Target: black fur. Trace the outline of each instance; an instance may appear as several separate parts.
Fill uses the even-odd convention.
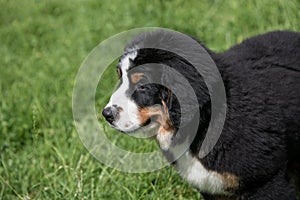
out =
[[[292,175],[299,176],[300,156],[300,52],[300,33],[285,31],[276,31],[250,38],[222,53],[215,53],[206,49],[216,64],[221,74],[226,90],[227,106],[226,121],[221,136],[212,151],[205,157],[201,161],[207,169],[235,174],[240,180],[240,187],[234,191],[234,199],[296,199],[296,193],[297,179],[292,179]],[[208,89],[203,79],[188,62],[174,54],[162,50],[148,49],[140,49],[136,59],[132,61],[132,67],[147,63],[160,63],[168,65],[177,70],[187,78],[197,95],[201,117],[198,132],[190,147],[191,153],[197,157],[210,120],[211,104]],[[148,106],[161,103],[161,99],[167,100],[171,121],[175,127],[179,127],[182,114],[176,97],[173,93],[171,97],[167,95],[168,89],[159,85],[149,84],[143,94],[135,92],[132,97],[140,107]],[[147,39],[147,35],[135,40],[129,47]],[[169,74],[162,70],[160,79]],[[214,196],[206,195],[208,199],[214,199]],[[188,129],[188,122],[186,128]]]

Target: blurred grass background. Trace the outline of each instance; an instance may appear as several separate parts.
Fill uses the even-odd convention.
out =
[[[46,1],[33,1],[0,0],[0,56],[0,199],[8,200],[13,199],[197,199],[201,196],[179,177],[175,171],[170,167],[152,173],[138,174],[123,173],[107,167],[100,163],[89,154],[81,142],[74,127],[71,108],[73,83],[81,63],[88,54],[98,43],[115,34],[132,28],[152,26],[168,28],[197,36],[212,50],[222,51],[250,36],[273,30],[289,30],[300,31],[300,0],[252,1],[193,0],[189,1],[180,0],[170,1],[157,0],[145,1],[130,0],[100,1],[62,1],[58,0]],[[123,140],[118,143],[119,134],[109,128],[108,133],[113,141],[124,148],[132,146],[138,151],[148,151],[153,148],[153,142],[146,142],[136,139]],[[109,89],[116,81],[115,69],[107,72],[106,78],[103,84]],[[99,105],[107,100],[109,93],[104,96],[98,93]]]

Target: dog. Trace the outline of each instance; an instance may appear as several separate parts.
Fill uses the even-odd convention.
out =
[[[156,131],[156,137],[163,153],[166,157],[178,171],[180,175],[199,191],[205,199],[238,199],[273,200],[296,199],[299,191],[300,149],[300,33],[288,31],[276,31],[252,37],[221,53],[216,53],[210,50],[194,37],[187,36],[202,46],[213,61],[219,71],[224,84],[226,95],[226,116],[222,131],[214,147],[203,157],[199,156],[200,148],[206,136],[211,119],[212,105],[209,88],[203,78],[185,58],[165,50],[152,48],[142,48],[143,44],[155,40],[163,41],[173,39],[160,31],[152,31],[135,37],[125,48],[117,66],[117,73],[119,77],[119,84],[102,112],[103,116],[112,127],[122,132],[130,134],[142,129]],[[196,111],[200,113],[197,119],[196,135],[189,142],[189,146],[179,158],[172,159],[172,149],[187,140],[190,124],[195,119],[180,103],[179,99],[170,88],[150,81],[154,78],[161,79],[170,72],[161,66],[169,66],[184,76],[195,92],[197,102]],[[177,132],[183,122],[185,131]],[[180,85],[175,79],[176,84],[184,90],[185,85]],[[196,104],[189,102],[190,98],[186,95],[187,104]],[[146,65],[141,69],[136,66]]]

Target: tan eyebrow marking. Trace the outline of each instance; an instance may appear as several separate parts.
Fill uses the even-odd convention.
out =
[[[134,82],[134,84],[140,81],[144,75],[143,73],[134,73],[132,74],[131,75],[131,80],[133,84]]]

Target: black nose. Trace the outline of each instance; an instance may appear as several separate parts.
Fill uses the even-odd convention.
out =
[[[111,125],[114,120],[114,115],[113,111],[111,107],[106,107],[108,108],[103,109],[102,114],[109,123],[110,123]]]

